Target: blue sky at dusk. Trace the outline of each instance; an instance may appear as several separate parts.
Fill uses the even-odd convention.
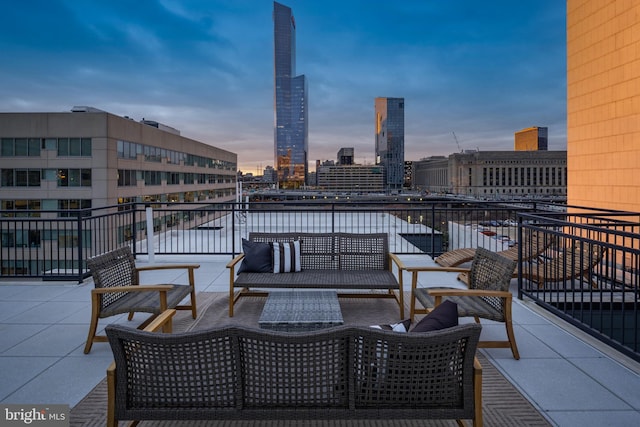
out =
[[[566,150],[566,49],[565,0],[396,0],[293,0],[280,2],[293,10],[297,26],[297,73],[307,75],[309,90],[309,161],[335,159],[340,147],[354,147],[358,163],[374,162],[374,97],[405,97],[405,159],[412,160],[459,151],[452,133],[456,134],[462,149],[512,150],[515,131],[531,126],[549,127],[549,150]],[[75,105],[88,105],[122,116],[155,120],[181,130],[181,134],[237,153],[240,170],[253,173],[273,163],[273,2],[269,0],[27,0],[10,2],[0,15],[0,112],[68,111]]]

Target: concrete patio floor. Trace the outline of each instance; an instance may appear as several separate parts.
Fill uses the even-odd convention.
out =
[[[640,364],[622,355],[570,325],[545,312],[531,302],[514,299],[513,311],[515,334],[522,359],[514,360],[509,349],[482,349],[485,355],[554,426],[640,426]],[[89,356],[83,353],[90,316],[90,292],[93,287],[92,279],[87,279],[81,284],[74,282],[0,281],[0,402],[7,404],[67,404],[73,407],[105,377],[105,371],[112,359],[109,344],[95,343]],[[225,266],[230,256],[156,256],[154,262],[197,262],[202,265],[196,272],[197,291],[202,292],[228,292],[228,271]],[[144,275],[142,282],[187,283],[182,271],[164,272]],[[504,325],[483,321],[483,338],[504,337]],[[402,256],[407,264],[424,264],[424,256]],[[101,321],[99,330],[109,322],[128,323],[125,315]],[[420,276],[421,286],[435,280],[428,273]],[[404,276],[405,292],[410,289],[410,275]],[[148,264],[146,257],[139,257],[138,264]],[[143,320],[145,316],[137,315],[134,322]]]

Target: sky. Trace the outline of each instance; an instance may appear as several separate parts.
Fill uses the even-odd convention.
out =
[[[340,147],[354,147],[356,163],[374,163],[374,98],[379,97],[401,97],[405,99],[405,161],[469,150],[513,150],[515,131],[534,126],[549,127],[549,150],[566,150],[566,2],[562,0],[290,0],[279,2],[292,8],[296,23],[296,70],[307,77],[309,92],[309,160],[312,171],[316,160],[335,160]],[[157,121],[180,130],[182,135],[238,154],[238,170],[255,174],[274,162],[273,121],[273,1],[263,0],[0,0],[7,3],[0,15],[0,112],[47,112],[70,111],[73,106],[91,106],[120,116]]]

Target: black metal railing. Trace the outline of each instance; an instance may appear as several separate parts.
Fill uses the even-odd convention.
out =
[[[521,239],[528,241],[538,238],[545,242],[545,249],[528,261],[520,256],[518,279],[519,298],[526,296],[551,312],[575,325],[631,357],[640,360],[640,315],[638,304],[640,292],[640,217],[639,213],[588,210],[584,209],[570,209],[562,213],[519,213]]]
[[[420,201],[383,203],[379,202],[265,202],[212,204],[194,203],[176,203],[154,204],[133,203],[86,210],[17,212],[0,210],[0,230],[3,245],[0,249],[1,278],[31,277],[52,280],[84,279],[87,275],[85,259],[124,245],[130,245],[135,254],[173,255],[178,254],[235,255],[240,251],[242,238],[252,231],[380,232],[385,231],[398,238],[391,249],[398,254],[425,253],[434,257],[449,249],[481,245],[497,250],[515,242],[517,212],[538,210],[532,203],[506,205],[501,203],[448,200]]]
[[[400,254],[425,254],[434,257],[450,249],[483,246],[495,251],[503,250],[519,241],[520,260],[518,274],[518,297],[532,299],[546,309],[571,322],[630,356],[640,360],[640,334],[638,306],[640,287],[640,214],[572,207],[535,202],[513,203],[441,199],[385,202],[264,202],[209,204],[197,203],[170,203],[149,205],[138,203],[96,209],[69,211],[0,211],[0,228],[2,244],[0,249],[1,275],[2,279],[39,278],[46,280],[83,280],[88,276],[85,259],[128,244],[136,255],[161,255],[192,254],[233,256],[241,251],[241,239],[253,231],[386,232],[390,235],[391,251]]]

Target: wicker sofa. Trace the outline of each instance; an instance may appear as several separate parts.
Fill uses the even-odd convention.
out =
[[[473,426],[482,426],[482,369],[475,356],[481,325],[466,324],[438,331],[418,333],[399,333],[364,327],[342,326],[301,334],[295,334],[240,327],[229,327],[177,334],[163,334],[137,330],[120,325],[109,325],[106,329],[115,360],[107,372],[108,392],[108,426],[117,426],[119,420],[174,420],[287,419],[291,420],[334,419],[456,419],[461,426],[465,420],[473,420]]]
[[[272,243],[298,241],[300,245],[300,255],[301,271],[289,273],[257,272],[241,272],[236,275],[236,269],[245,257],[244,253],[237,256],[227,264],[230,274],[229,301],[229,317],[233,316],[234,305],[240,297],[251,295],[265,295],[264,291],[254,291],[250,289],[289,288],[320,288],[340,290],[339,296],[375,297],[394,298],[399,303],[400,319],[404,319],[404,310],[402,273],[404,266],[399,258],[389,251],[388,235],[384,233],[359,234],[355,233],[262,233],[251,232],[248,237],[250,242]],[[362,290],[385,290],[389,292],[363,293]],[[394,265],[398,274],[394,274]]]

